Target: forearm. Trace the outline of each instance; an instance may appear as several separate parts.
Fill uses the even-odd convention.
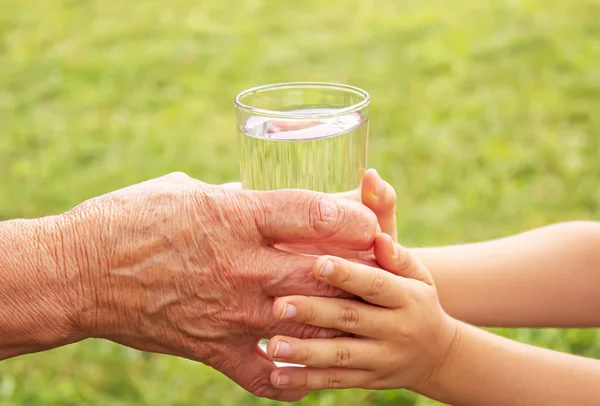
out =
[[[596,299],[600,293],[600,222],[572,222],[553,225],[502,239],[480,243],[437,248],[420,248],[411,250],[430,270],[434,277],[443,307],[450,315],[473,324],[488,326],[554,326],[559,327],[578,326],[600,326],[600,301]]]
[[[461,323],[461,334],[449,356],[437,374],[419,390],[422,394],[453,405],[525,405],[529,406],[542,405],[600,405],[600,393],[597,389],[600,378],[600,361],[560,353],[515,342]]]
[[[69,237],[62,221],[57,217],[48,217],[43,219],[29,220],[19,220],[0,222],[0,329],[0,359],[52,348],[82,339],[78,334],[75,315],[79,307],[77,293],[80,280],[74,258],[66,254],[68,249],[65,245]]]

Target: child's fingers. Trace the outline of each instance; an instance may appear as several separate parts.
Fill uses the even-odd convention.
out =
[[[386,270],[402,277],[419,280],[430,285],[433,285],[433,279],[427,268],[423,265],[415,258],[402,246],[393,242],[389,236],[384,234],[380,234],[375,238],[374,249],[375,257],[380,266]]]
[[[332,298],[296,296],[290,296],[276,299],[273,305],[273,316],[279,320],[291,321],[338,330],[357,335],[375,338],[386,337],[393,333],[393,326],[398,322],[394,318],[392,312],[387,309],[380,308],[352,300]]]
[[[378,174],[375,169],[370,169],[365,172],[362,180],[361,195],[362,202],[377,215],[378,221],[383,233],[390,235],[396,242],[397,236],[396,209],[396,202],[397,198],[395,189],[382,179]]]
[[[382,269],[358,263],[335,257],[322,257],[322,261],[315,269],[314,274],[318,279],[377,305],[393,308],[401,307],[405,302],[406,298],[412,290],[412,286],[406,283],[406,280]],[[388,239],[392,237],[386,236]]]
[[[294,363],[313,367],[326,368],[330,367],[360,369],[375,369],[379,366],[378,360],[389,360],[389,349],[376,344],[374,340],[350,338],[324,339],[309,339],[305,340],[289,337],[278,336],[271,339],[267,347],[267,354],[272,360],[277,362]]]
[[[278,368],[271,373],[271,382],[276,388],[315,390],[324,389],[332,389],[361,388],[366,387],[376,380],[374,374],[368,371],[353,369],[327,369],[287,367],[285,368]]]

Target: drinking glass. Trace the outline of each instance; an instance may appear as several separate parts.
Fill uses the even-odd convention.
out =
[[[240,164],[242,187],[247,189],[266,190],[297,188],[329,193],[349,193],[355,196],[360,186],[363,173],[367,167],[370,97],[364,90],[348,85],[328,83],[283,83],[257,87],[241,92],[235,99],[237,128],[241,153]]]
[[[360,201],[360,189],[363,173],[367,168],[370,96],[366,91],[349,85],[329,83],[304,82],[274,84],[256,87],[241,92],[235,99],[236,122],[241,153],[240,160],[241,181],[243,189],[268,190],[295,188],[329,193]],[[258,346],[265,352],[267,341],[263,339]],[[275,363],[280,366],[293,364]]]

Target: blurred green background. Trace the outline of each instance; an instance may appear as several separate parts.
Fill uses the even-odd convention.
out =
[[[364,0],[234,1],[0,0],[0,219],[38,216],[64,211],[84,199],[177,169],[208,182],[219,183],[238,179],[237,152],[232,100],[236,93],[250,86],[281,81],[332,81],[356,85],[370,91],[373,100],[370,163],[398,189],[400,238],[405,245],[435,245],[487,239],[562,220],[598,218],[600,197],[600,25],[598,0],[414,1]],[[89,341],[41,354],[28,355],[0,363],[0,405],[266,405],[274,403],[253,397],[207,367],[181,359],[144,354],[106,342]],[[522,341],[589,356],[600,356],[596,330],[500,330],[498,331]],[[371,392],[361,390],[313,393],[302,405],[431,405],[436,403],[403,391]]]

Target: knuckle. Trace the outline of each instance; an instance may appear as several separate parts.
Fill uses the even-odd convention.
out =
[[[238,205],[245,208],[250,211],[253,216],[255,221],[261,221],[266,224],[267,217],[271,214],[267,204],[257,195],[251,191],[246,191],[242,190],[240,191],[228,191],[229,195],[234,197],[239,201]]]
[[[415,334],[414,330],[410,327],[409,326],[399,325],[394,328],[394,336],[398,338],[401,342],[406,342],[404,343],[410,342],[414,339],[415,335]]]
[[[174,171],[176,172],[172,172],[165,176],[166,181],[167,180],[174,181],[187,181],[191,179],[191,177],[185,173],[181,171]]]
[[[349,306],[344,306],[340,311],[338,318],[338,325],[342,330],[353,329],[358,325],[360,317],[358,310],[356,308]]]
[[[385,287],[385,280],[383,276],[380,272],[376,271],[372,271],[371,279],[370,280],[369,285],[366,292],[367,296],[376,296],[381,295]]]
[[[350,351],[347,347],[343,346],[340,346],[336,348],[336,350],[334,362],[334,366],[339,367],[345,367],[349,365],[350,365],[351,359],[351,355]]]
[[[408,302],[416,306],[420,306],[423,301],[424,301],[427,294],[420,289],[416,289],[413,287],[406,292],[406,296],[407,302]]]
[[[340,388],[342,383],[341,379],[338,377],[336,373],[332,372],[331,372],[327,374],[326,378],[325,387],[331,389],[333,389]]]
[[[333,235],[337,232],[336,224],[337,224],[342,214],[342,207],[334,200],[329,198],[325,195],[318,195],[312,199],[309,205],[309,216],[310,226],[315,233],[321,237],[329,237]]]
[[[242,205],[247,208],[254,225],[258,232],[264,235],[272,235],[276,226],[275,225],[273,219],[273,211],[269,204],[252,191],[242,191],[235,194],[243,201]]]

